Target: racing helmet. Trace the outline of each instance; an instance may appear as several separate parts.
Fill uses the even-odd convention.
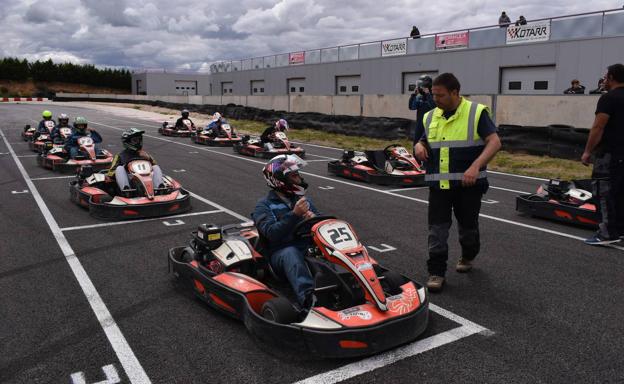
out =
[[[74,124],[73,122],[74,127],[78,132],[83,133],[87,130],[88,122],[86,118],[79,116],[74,119]]]
[[[142,141],[143,135],[145,131],[135,128],[129,128],[122,133],[122,143],[124,148],[128,149],[132,151],[138,151],[142,149]]]
[[[220,121],[222,119],[222,115],[218,112],[215,112],[212,117],[212,120],[215,121]]]
[[[432,88],[432,83],[433,81],[431,77],[427,75],[423,75],[419,77],[418,83],[418,87],[423,88]]]
[[[276,130],[279,131],[284,132],[288,130],[288,122],[284,119],[279,119],[275,124]]]
[[[59,115],[58,120],[59,125],[64,126],[68,126],[69,122],[69,117],[67,114],[63,113]]]
[[[44,110],[42,113],[42,116],[44,120],[48,120],[52,119],[52,112],[48,110]]]
[[[188,118],[189,116],[189,111],[187,109],[183,109],[181,112],[181,116],[184,118]]]
[[[280,192],[290,196],[304,196],[308,185],[302,177],[300,182],[296,184],[292,182],[288,176],[293,173],[297,172],[308,164],[297,155],[278,155],[270,160],[263,169],[263,175],[269,187],[278,192]]]

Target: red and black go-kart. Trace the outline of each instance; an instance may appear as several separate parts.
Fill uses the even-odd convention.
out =
[[[244,155],[265,158],[272,158],[278,155],[285,154],[295,154],[302,158],[305,158],[305,151],[302,147],[290,142],[284,132],[276,132],[271,135],[271,142],[267,144],[263,144],[259,138],[252,139],[248,136],[243,137],[242,141],[233,146],[234,151]]]
[[[55,147],[60,147],[64,146],[64,142],[72,135],[72,129],[68,127],[63,127],[59,129],[60,137],[52,139],[50,134],[39,134],[36,139],[29,142],[30,149],[36,152],[41,153],[45,152]]]
[[[158,188],[153,185],[152,176],[153,170],[150,162],[145,160],[136,160],[131,162],[126,166],[132,189],[120,191],[115,179],[108,176],[105,171],[94,173],[92,168],[83,166],[76,179],[70,182],[70,196],[72,201],[83,207],[88,208],[91,216],[101,219],[117,219],[115,220],[146,218],[178,214],[191,209],[190,194],[182,188],[180,184],[169,176],[163,176],[164,186]]]
[[[189,119],[183,119],[184,127],[177,128],[173,125],[169,124],[169,122],[163,122],[161,126],[158,130],[159,133],[165,136],[182,137],[189,137],[196,133],[196,128]]]
[[[98,155],[92,138],[86,136],[78,139],[79,149],[79,156],[72,159],[63,146],[54,147],[48,151],[42,154],[37,158],[39,165],[45,168],[66,173],[71,172],[82,166],[88,165],[97,170],[107,168],[111,165],[113,158],[112,154],[106,150],[101,150]]]
[[[262,240],[252,222],[221,227],[203,224],[194,235],[189,246],[170,249],[168,261],[170,269],[176,278],[210,306],[223,313],[243,321],[249,332],[259,339],[274,346],[295,350],[326,358],[341,358],[371,355],[414,340],[427,328],[429,307],[426,287],[402,275],[384,268],[371,258],[348,223],[328,216],[320,216],[300,222],[294,229],[297,236],[311,236],[314,246],[309,249],[305,260],[315,280],[316,301],[310,311],[298,308],[292,301],[293,292],[284,278],[275,274],[263,255]]]
[[[34,135],[37,130],[36,127],[32,127],[30,124],[26,124],[28,125],[25,125],[21,134],[24,141],[30,141],[32,140]]]
[[[23,134],[24,140],[29,141],[29,146],[30,150],[40,153],[41,152],[52,147],[52,143],[51,134],[55,126],[55,122],[51,120],[47,120],[43,122],[47,129],[47,133],[36,133],[36,129],[34,129],[28,138],[24,136],[30,130],[26,128],[31,126],[27,125],[24,130]]]
[[[516,197],[516,210],[520,212],[534,216],[558,221],[596,229],[601,220],[601,216],[596,199],[589,190],[592,190],[591,179],[586,179],[567,181],[555,180],[553,179],[541,185],[535,194],[525,194]]]
[[[202,131],[199,131],[191,137],[195,143],[208,145],[211,146],[219,146],[224,147],[233,146],[237,143],[241,143],[242,139],[233,127],[228,123],[223,123],[217,135],[213,136],[208,133],[208,128]]]
[[[420,164],[403,146],[397,144],[393,144],[382,150],[369,150],[362,152],[349,150],[345,150],[341,159],[335,160],[328,163],[328,171],[334,175],[351,179],[363,181],[376,184],[409,187],[424,185],[425,170]]]

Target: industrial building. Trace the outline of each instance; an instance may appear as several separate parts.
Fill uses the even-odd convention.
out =
[[[624,10],[618,9],[532,21],[523,26],[511,25],[507,27],[491,26],[425,35],[418,39],[404,38],[282,54],[244,60],[221,62],[212,66],[210,74],[169,73],[148,71],[133,74],[132,94],[155,95],[261,96],[304,95],[311,96],[350,95],[398,95],[412,92],[419,76],[423,74],[433,75],[444,72],[453,72],[461,81],[463,94],[494,95],[559,95],[570,86],[570,81],[576,78],[589,89],[594,88],[608,65],[624,61]]]

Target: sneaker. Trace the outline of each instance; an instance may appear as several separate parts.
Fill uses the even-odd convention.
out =
[[[606,239],[602,238],[599,234],[596,234],[590,238],[586,239],[584,242],[589,245],[604,245],[614,243],[620,241],[621,237],[620,238],[612,239]]]
[[[458,262],[456,266],[456,271],[461,273],[465,273],[468,272],[472,269],[473,265],[472,264],[472,260],[469,260],[462,257]]]
[[[442,290],[442,287],[444,283],[445,279],[444,277],[435,275],[431,275],[428,279],[426,285],[430,292],[438,292]]]

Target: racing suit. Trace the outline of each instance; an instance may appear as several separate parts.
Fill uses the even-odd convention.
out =
[[[63,139],[60,133],[60,129],[63,128],[72,128],[68,126],[70,125],[63,125],[57,124],[53,129],[51,133],[51,138],[54,143],[63,143]]]
[[[115,177],[120,190],[130,189],[130,183],[126,168],[126,165],[135,160],[148,160],[152,165],[152,179],[154,186],[159,187],[163,184],[163,178],[161,169],[157,164],[154,158],[145,151],[144,150],[134,151],[129,149],[125,149],[118,154],[116,154],[107,173],[109,177]]]
[[[102,138],[99,133],[93,130],[86,130],[82,133],[72,127],[72,134],[67,140],[64,147],[65,151],[69,153],[69,157],[73,159],[78,156],[79,152],[79,147],[78,140],[83,137],[91,137],[95,145],[96,154],[100,154],[101,150],[98,144],[102,143]]]
[[[220,133],[222,124],[226,124],[228,122],[227,121],[223,119],[221,120],[212,121],[206,126],[205,131],[205,133],[209,135],[210,137],[214,138],[218,137],[219,133]]]
[[[39,122],[36,131],[33,136],[33,139],[36,140],[40,134],[49,134],[51,135],[53,130],[54,129],[50,130],[46,127],[46,122],[52,122],[56,127],[56,125],[52,119],[48,120],[44,119]]]
[[[287,278],[297,297],[298,302],[303,305],[306,299],[314,289],[314,281],[304,259],[305,251],[310,245],[309,239],[294,238],[293,227],[304,219],[295,215],[292,209],[297,201],[297,197],[287,198],[282,198],[274,191],[270,191],[266,197],[258,201],[252,216],[260,236],[266,240],[267,246],[264,254],[269,256],[270,263],[275,272]],[[320,214],[308,197],[309,209],[316,215]]]
[[[191,123],[191,127],[195,127],[195,125],[191,119],[189,118],[180,117],[176,122],[175,125],[175,129],[177,130],[181,129],[186,130],[187,128],[186,123],[185,125],[184,120],[189,120]]]

